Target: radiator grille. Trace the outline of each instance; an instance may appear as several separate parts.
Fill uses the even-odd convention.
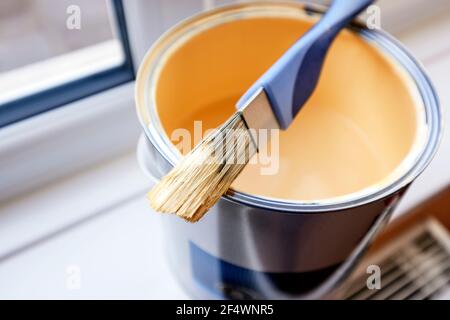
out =
[[[446,229],[434,220],[428,220],[425,224],[409,232],[396,241],[395,245],[387,247],[374,257],[363,262],[361,266],[375,265],[379,266],[381,271],[381,289],[368,289],[366,282],[369,275],[362,269],[353,276],[347,285],[347,289],[344,294],[344,298],[358,300],[416,300],[437,299],[443,295],[447,295],[450,288],[450,239]]]

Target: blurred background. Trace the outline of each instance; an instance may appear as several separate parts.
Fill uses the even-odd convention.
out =
[[[239,1],[211,0],[1,0],[0,5],[0,152],[0,299],[31,298],[134,298],[155,299],[188,298],[170,273],[163,257],[161,232],[156,217],[149,211],[144,195],[152,183],[142,173],[136,160],[136,147],[141,130],[135,113],[133,95],[135,73],[146,51],[164,31],[188,16],[221,5]],[[432,164],[411,188],[395,214],[395,218],[342,292],[342,298],[367,299],[447,299],[450,274],[450,244],[447,230],[450,226],[450,189],[450,139],[448,125],[439,152]],[[438,91],[448,124],[450,98],[450,2],[446,0],[380,0],[381,27],[394,35],[424,64]],[[367,263],[375,262],[386,266],[386,289],[376,293],[365,290],[361,283]],[[414,274],[410,272],[421,268],[425,271]],[[330,1],[310,1],[324,4]]]
[[[114,39],[113,28],[109,19],[109,11],[106,1],[78,1],[77,4],[80,8],[88,6],[90,9],[83,13],[83,28],[74,34],[69,28],[55,27],[65,25],[67,17],[64,13],[75,2],[71,1],[54,1],[50,0],[42,1],[25,0],[21,1],[5,0],[0,3],[1,54],[2,58],[0,69],[2,73],[33,63],[51,58],[106,41]]]

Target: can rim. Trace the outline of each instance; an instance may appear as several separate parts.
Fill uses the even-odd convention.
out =
[[[438,97],[428,75],[421,64],[406,50],[400,42],[387,33],[381,30],[369,30],[360,24],[355,23],[349,29],[359,33],[363,39],[374,44],[378,47],[403,69],[413,82],[420,95],[425,113],[425,120],[428,130],[424,144],[413,164],[402,172],[401,176],[373,191],[369,189],[365,193],[359,192],[350,194],[340,197],[315,201],[300,201],[272,198],[248,194],[237,190],[232,190],[222,197],[226,200],[252,207],[274,211],[281,211],[289,213],[318,213],[343,210],[367,204],[394,195],[406,187],[423,172],[435,154],[442,136],[443,119]],[[137,74],[136,83],[141,83],[141,86],[136,85],[135,95],[138,115],[146,136],[164,159],[172,166],[176,163],[180,156],[162,132],[164,132],[160,123],[155,123],[154,119],[158,119],[156,111],[146,106],[149,92],[149,68],[152,63],[142,63]],[[252,3],[227,5],[208,12],[199,14],[183,21],[168,31],[149,49],[143,61],[157,61],[165,52],[160,52],[163,47],[167,48],[174,39],[176,34],[185,28],[200,27],[206,19],[211,19],[224,12],[230,12],[255,7],[268,6],[287,7],[320,13],[324,11],[324,7],[316,5],[312,6],[299,3]],[[145,88],[143,97],[140,88]]]

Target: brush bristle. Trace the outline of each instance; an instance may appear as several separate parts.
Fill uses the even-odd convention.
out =
[[[202,218],[207,211],[212,207],[229,188],[232,183],[241,172],[250,159],[256,152],[256,148],[247,127],[239,114],[235,114],[214,134],[206,138],[195,148],[158,183],[148,194],[148,198],[153,209],[163,213],[174,213],[190,222],[195,222]]]

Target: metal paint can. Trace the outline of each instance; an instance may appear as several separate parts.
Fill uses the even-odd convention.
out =
[[[423,143],[409,166],[398,176],[379,188],[335,201],[317,201],[313,203],[291,202],[236,192],[225,195],[199,223],[189,224],[174,216],[162,216],[162,224],[165,230],[165,243],[169,261],[174,273],[187,291],[197,298],[270,298],[274,299],[293,298],[309,299],[331,297],[365,251],[376,234],[388,220],[392,211],[410,184],[429,164],[438,146],[442,124],[439,103],[432,85],[419,63],[394,39],[382,31],[368,30],[356,23],[351,30],[387,54],[411,80],[420,95],[423,107],[424,122]],[[305,11],[319,15],[323,8],[296,3],[264,2],[227,6],[187,19],[167,32],[149,51],[142,63],[136,81],[136,96],[137,110],[144,132],[138,147],[138,158],[143,169],[155,182],[171,169],[179,156],[171,142],[163,132],[156,110],[154,94],[155,80],[154,75],[177,41],[186,41],[191,33],[197,33],[218,24],[258,15],[284,13],[294,14]]]

